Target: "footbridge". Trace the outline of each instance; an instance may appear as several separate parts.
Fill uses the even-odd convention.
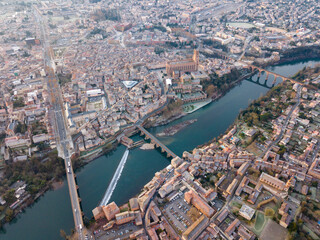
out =
[[[161,152],[165,152],[167,155],[167,157],[171,157],[174,158],[178,156],[174,153],[166,146],[162,143],[154,136],[149,132],[142,126],[141,125],[137,125],[137,126],[141,133],[141,135],[144,135],[146,139],[150,139],[151,141],[151,143],[155,144],[155,146],[161,149]]]

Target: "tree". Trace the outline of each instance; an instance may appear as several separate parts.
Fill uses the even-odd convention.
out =
[[[288,231],[291,233],[296,232],[298,227],[297,228],[297,224],[296,223],[292,221],[289,225],[288,227]]]
[[[272,118],[273,115],[269,112],[265,113],[261,115],[260,116],[260,121],[266,122],[267,121]]]
[[[19,121],[16,127],[15,132],[15,133],[19,133],[24,134],[27,130],[27,125],[23,123],[22,125]]]
[[[283,155],[286,151],[286,149],[284,145],[280,145],[280,148],[278,152],[277,152],[282,158]]]
[[[5,218],[7,222],[10,222],[14,217],[14,211],[12,209],[8,208],[5,213]]]
[[[13,108],[24,107],[25,106],[24,99],[21,97],[17,99],[18,100],[13,101]]]
[[[15,194],[15,190],[13,189],[11,189],[7,191],[4,196],[4,200],[9,203],[13,203],[16,199],[15,195],[13,194]]]
[[[210,84],[207,89],[206,92],[208,95],[208,96],[212,96],[215,91],[216,91],[216,87],[212,84]]]
[[[266,208],[265,213],[266,216],[268,216],[272,217],[274,214],[274,210],[270,208]]]

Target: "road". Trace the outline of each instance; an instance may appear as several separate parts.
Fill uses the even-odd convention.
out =
[[[77,186],[75,182],[74,172],[72,167],[72,163],[70,158],[73,147],[72,141],[68,131],[65,119],[63,112],[63,101],[60,87],[54,70],[55,66],[52,49],[49,42],[48,37],[47,24],[43,18],[41,13],[38,8],[34,5],[34,13],[41,32],[41,40],[43,48],[43,52],[44,66],[46,70],[47,75],[45,79],[48,87],[48,91],[51,97],[50,99],[51,107],[50,111],[54,112],[54,123],[55,134],[59,156],[63,157],[65,164],[67,180],[68,184],[71,203],[75,226],[75,230],[77,231],[79,238],[81,240],[85,239],[86,230],[82,227],[84,227],[78,194],[77,190]]]
[[[244,43],[243,52],[239,57],[239,59],[237,60],[241,61],[241,60],[245,54],[248,48],[249,48],[249,44],[251,41],[252,40],[252,36],[248,36],[250,37],[247,37]]]

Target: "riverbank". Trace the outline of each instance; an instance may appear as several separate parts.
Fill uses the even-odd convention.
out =
[[[212,102],[212,99],[209,99],[205,101],[198,102],[186,104],[183,106],[184,113],[185,112],[187,113],[190,114],[198,110]]]
[[[213,94],[208,102],[206,102],[202,105],[189,113],[183,112],[185,111],[180,112],[175,115],[174,115],[169,118],[165,119],[162,113],[159,113],[157,119],[155,120],[147,120],[147,121],[144,125],[145,128],[152,128],[157,127],[164,126],[183,117],[184,117],[189,114],[193,113],[201,108],[210,104],[215,101],[219,100],[222,97],[229,91],[238,84],[245,79],[250,77],[254,75],[256,73],[252,72],[239,77],[237,80],[229,84],[228,88],[224,91],[217,92]]]
[[[80,166],[83,166],[100,157],[110,152],[111,152],[117,148],[119,144],[114,140],[112,141],[107,143],[93,150],[89,151],[85,154],[81,156],[78,157],[79,160],[83,160],[83,164]]]
[[[259,64],[255,62],[258,66],[265,68],[267,67],[281,65],[288,64],[294,62],[308,61],[312,60],[316,60],[320,58],[320,46],[310,46],[306,47],[301,47],[290,49],[287,50],[280,53],[280,58],[278,61],[268,62],[263,64]]]
[[[64,183],[63,181],[55,181],[57,182],[53,182],[52,185],[53,190],[57,190],[63,187]]]
[[[40,189],[38,193],[34,195],[29,194],[21,200],[21,205],[12,210],[12,213],[9,218],[2,218],[0,226],[4,226],[11,222],[18,217],[20,213],[24,211],[27,208],[32,207],[34,203],[35,203],[49,190],[56,191],[64,187],[64,181],[65,175],[65,171],[63,175],[60,179],[55,177],[48,181],[46,185],[41,189]],[[116,149],[118,145],[116,142],[112,142],[109,148],[107,144],[102,146],[97,149],[90,151],[88,155],[79,156],[72,160],[74,169],[75,171],[80,169],[90,162]],[[12,209],[8,207],[7,209]]]

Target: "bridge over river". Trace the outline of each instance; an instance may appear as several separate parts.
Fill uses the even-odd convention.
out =
[[[137,126],[140,131],[142,135],[145,135],[145,138],[151,140],[151,143],[155,144],[156,147],[160,148],[162,152],[166,152],[167,153],[167,157],[171,157],[173,158],[177,157],[177,155],[171,151],[168,147],[161,142],[154,136],[146,130],[143,126],[139,125],[137,125]]]

